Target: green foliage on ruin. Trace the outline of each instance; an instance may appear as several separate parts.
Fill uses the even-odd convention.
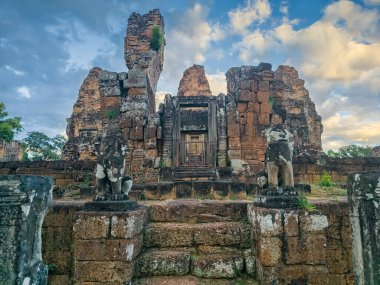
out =
[[[272,108],[275,104],[276,106],[276,101],[275,97],[270,96],[269,99],[269,103],[271,106]]]
[[[159,51],[163,45],[164,43],[164,38],[163,34],[160,30],[159,26],[154,26],[153,30],[152,31],[152,37],[150,41],[150,48],[155,51]]]
[[[6,108],[4,103],[0,102],[0,140],[5,140],[3,141],[9,142],[13,140],[15,135],[22,130],[21,119],[20,117],[8,117],[8,113],[6,112]]]
[[[316,206],[310,203],[308,199],[305,197],[299,197],[297,202],[299,210],[300,209],[302,209],[311,212],[316,210]]]
[[[94,175],[93,173],[89,173],[85,174],[85,175],[82,182],[81,181],[80,187],[90,187],[91,182],[92,182]]]
[[[111,120],[112,119],[117,118],[119,115],[119,109],[117,108],[111,108],[107,110],[105,115],[106,115],[107,118]]]
[[[22,140],[23,150],[23,160],[30,160],[34,161],[41,160],[59,160],[61,156],[62,150],[66,142],[66,138],[61,135],[57,135],[53,137],[50,137],[43,133],[34,131],[35,132],[28,132],[27,137]]]
[[[57,269],[57,265],[53,264],[48,264],[48,269],[49,273],[54,273]]]
[[[361,146],[353,144],[349,145],[340,147],[338,151],[328,150],[327,155],[330,157],[346,158],[349,157],[366,157],[371,156],[372,148],[372,146]]]
[[[331,175],[326,172],[323,172],[320,182],[318,184],[319,186],[326,187],[334,187],[335,185],[335,184],[332,180],[332,179]]]

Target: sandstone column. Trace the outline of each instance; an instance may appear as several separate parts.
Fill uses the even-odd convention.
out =
[[[52,190],[53,182],[51,177],[27,176],[0,176],[0,280],[0,284],[14,285],[24,284],[22,285],[37,284],[42,285],[46,284],[47,280],[48,267],[42,262],[41,247],[41,229],[43,221],[52,200]]]
[[[370,173],[352,174],[348,180],[348,195],[350,207],[350,219],[352,234],[352,239],[353,257],[355,284],[360,285],[371,285],[380,284],[380,172],[368,172]]]

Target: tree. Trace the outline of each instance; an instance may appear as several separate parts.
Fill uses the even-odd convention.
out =
[[[61,155],[62,149],[66,142],[66,138],[61,135],[57,135],[52,138],[43,133],[33,131],[35,132],[28,132],[27,137],[22,140],[24,151],[23,160],[59,160]]]
[[[372,147],[370,146],[361,146],[353,144],[349,145],[340,147],[338,151],[328,150],[327,155],[330,157],[340,157],[344,158],[349,157],[366,157],[371,156],[372,151]]]
[[[152,31],[152,37],[150,41],[150,48],[155,51],[159,51],[161,48],[164,42],[164,38],[162,33],[161,32],[159,27],[155,25]]]
[[[8,142],[12,141],[14,138],[15,134],[16,134],[22,130],[21,119],[20,117],[16,117],[8,118],[8,114],[5,110],[6,108],[4,103],[0,102],[0,140],[4,140]]]

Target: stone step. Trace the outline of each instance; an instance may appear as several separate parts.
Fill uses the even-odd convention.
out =
[[[248,285],[259,285],[260,283],[251,277],[241,277],[233,279],[211,279],[199,278],[192,276],[159,276],[157,277],[150,277],[146,278],[136,279],[132,282],[135,285],[243,285],[241,284]]]
[[[172,249],[152,248],[140,256],[137,263],[135,277],[164,276],[174,275],[179,276],[190,274],[199,278],[217,279],[224,278],[236,278],[242,276],[243,274],[253,276],[255,275],[255,258],[250,249],[241,250],[237,248],[216,246],[200,246],[191,248],[176,248]]]
[[[215,222],[213,223],[187,224],[185,223],[151,223],[146,226],[144,237],[144,246],[149,248],[150,247],[168,248],[172,247],[189,247],[201,245],[218,246],[239,246],[243,248],[247,248],[251,246],[250,229],[249,224],[236,222]]]
[[[177,168],[173,169],[172,174],[173,181],[174,180],[198,179],[203,178],[209,180],[214,180],[218,177],[217,176],[215,169],[211,168],[199,167],[186,167],[182,168]]]
[[[244,266],[244,257],[240,254],[212,254],[210,255],[198,255],[200,256],[193,255],[191,262],[191,274],[197,277],[204,278],[218,279],[221,278],[235,278],[241,276]]]
[[[230,221],[231,222],[243,222],[247,221],[247,204],[250,202],[242,201],[224,201],[206,200],[202,201],[196,200],[176,200],[172,201],[168,201],[149,204],[149,222],[168,222],[191,223],[218,222]]]
[[[190,270],[190,251],[158,250],[148,250],[139,257],[135,275],[143,277],[150,276],[173,275],[179,276],[188,274]]]

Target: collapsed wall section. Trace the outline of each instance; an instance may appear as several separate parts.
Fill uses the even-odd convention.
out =
[[[127,67],[130,71],[135,66],[139,66],[147,76],[153,92],[155,94],[158,80],[163,67],[164,55],[164,48],[163,46],[157,51],[152,50],[150,46],[153,31],[154,27],[158,27],[163,37],[164,33],[164,20],[158,9],[154,9],[148,13],[143,15],[136,13],[132,13],[128,20],[128,23],[126,35],[124,43],[124,55]],[[161,44],[165,45],[165,41]]]
[[[270,123],[270,115],[272,112],[272,106],[269,101],[269,97],[270,91],[269,87],[274,78],[274,74],[271,70],[271,65],[262,63],[258,66],[249,66],[235,67],[228,70],[226,74],[227,82],[227,96],[226,100],[228,148],[228,156],[232,167],[236,175],[240,175],[248,177],[253,175],[264,168],[264,162],[266,146],[264,137],[261,133]]]
[[[66,133],[68,137],[68,140],[63,150],[62,158],[65,160],[94,159],[92,143],[97,134],[102,128],[102,123],[100,115],[101,111],[101,104],[99,80],[102,69],[97,67],[92,69],[84,80],[80,88],[77,100],[74,104],[72,113],[70,118],[67,119],[67,126]]]
[[[165,41],[156,51],[150,47],[153,31],[157,27],[162,37],[164,33],[164,22],[159,10],[155,9],[147,14],[142,15],[134,13],[129,17],[127,31],[125,39],[125,59],[129,72],[122,72],[118,73],[103,70],[99,68],[92,69],[82,85],[67,128],[68,141],[63,152],[63,158],[67,160],[89,159],[96,160],[96,144],[100,142],[101,153],[116,144],[127,145],[126,162],[126,173],[132,176],[135,182],[153,181],[158,179],[157,170],[153,170],[158,156],[158,141],[161,133],[159,115],[155,113],[155,93],[158,79],[162,70]]]
[[[295,151],[294,156],[313,157],[319,157],[322,151],[321,136],[323,129],[321,116],[317,113],[314,102],[310,99],[308,90],[304,86],[305,81],[298,77],[298,73],[296,69],[288,66],[280,65],[274,73],[274,80],[270,86],[270,96],[273,105],[275,105],[278,109],[286,111],[286,119],[285,123],[288,128],[294,135],[295,140],[294,143]]]
[[[249,179],[264,169],[264,164],[266,148],[266,141],[263,131],[279,119],[294,136],[294,158],[305,158],[314,161],[319,158],[322,151],[321,142],[321,135],[323,128],[321,122],[321,117],[317,114],[314,103],[310,99],[308,91],[304,86],[304,81],[299,79],[297,71],[293,67],[281,66],[273,73],[270,63],[261,63],[257,66],[245,66],[230,68],[226,74],[228,94],[226,100],[228,148],[228,156],[235,175]]]

